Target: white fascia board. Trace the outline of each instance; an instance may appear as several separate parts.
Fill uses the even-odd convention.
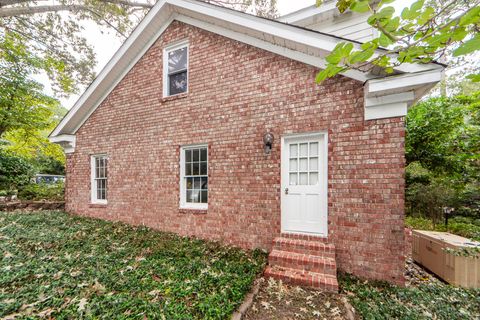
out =
[[[182,15],[179,15],[174,19],[182,22],[205,30],[255,47],[307,64],[320,68],[325,68],[325,62],[323,58],[310,55],[284,47],[241,33],[237,32],[186,16]],[[341,74],[343,75],[362,82],[369,80],[365,73],[355,70],[349,70]]]
[[[401,93],[382,96],[376,97],[365,97],[365,107],[373,107],[381,105],[391,104],[401,102],[411,102],[415,100],[415,95],[413,91],[409,91],[407,92]]]
[[[370,120],[388,118],[404,116],[407,114],[408,106],[407,102],[399,102],[395,103],[370,107],[365,107],[365,120]]]
[[[400,75],[377,79],[371,79],[367,81],[366,86],[366,90],[369,95],[374,95],[378,93],[380,94],[384,92],[391,91],[408,87],[415,87],[423,85],[430,83],[437,83],[443,79],[443,69],[437,69],[428,71],[408,74],[404,74]]]

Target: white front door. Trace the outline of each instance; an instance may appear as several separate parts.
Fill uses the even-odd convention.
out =
[[[327,135],[325,133],[311,134],[288,136],[282,138],[281,179],[281,216],[282,214],[281,227],[283,233],[293,233],[310,234],[322,236],[327,236],[327,225],[328,221],[327,212],[328,207],[327,202],[327,151]]]

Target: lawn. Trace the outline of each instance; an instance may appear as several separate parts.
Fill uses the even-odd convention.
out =
[[[265,254],[259,251],[247,252],[215,243],[180,237],[172,234],[159,232],[143,227],[134,227],[124,224],[74,216],[61,212],[11,213],[0,213],[0,318],[29,318],[46,317],[61,319],[71,318],[142,319],[227,319],[241,303],[256,277],[263,269],[266,259]]]

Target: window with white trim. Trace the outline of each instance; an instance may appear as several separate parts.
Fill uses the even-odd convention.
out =
[[[206,209],[208,205],[208,145],[198,145],[196,146],[181,147],[181,173],[180,190],[181,194],[180,199],[181,201],[180,206],[184,208],[202,209]]]
[[[92,203],[107,204],[107,187],[108,175],[107,171],[108,165],[108,159],[106,155],[93,155],[91,158],[91,199]]]
[[[165,48],[164,53],[164,62],[163,66],[164,74],[163,80],[164,86],[164,96],[166,97],[188,92],[188,42],[183,42],[172,46]]]

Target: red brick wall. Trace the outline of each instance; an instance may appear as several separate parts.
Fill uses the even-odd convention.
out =
[[[259,247],[270,249],[273,238],[280,234],[280,136],[287,133],[329,131],[329,233],[337,248],[339,268],[366,277],[400,281],[403,267],[404,145],[404,118],[369,121],[363,121],[363,83],[342,77],[329,80],[320,86],[313,82],[317,69],[175,21],[77,132],[76,151],[67,160],[67,209],[78,214],[147,225],[157,229],[223,241],[246,248]],[[179,210],[179,146],[196,143],[209,143],[209,211],[203,214]],[[162,48],[173,41],[187,38],[190,44],[190,70],[189,93],[180,97],[162,99]],[[106,207],[90,205],[90,154],[107,153],[109,157],[109,178],[108,203]],[[271,155],[264,156],[262,138],[266,131],[272,131],[276,138]]]

